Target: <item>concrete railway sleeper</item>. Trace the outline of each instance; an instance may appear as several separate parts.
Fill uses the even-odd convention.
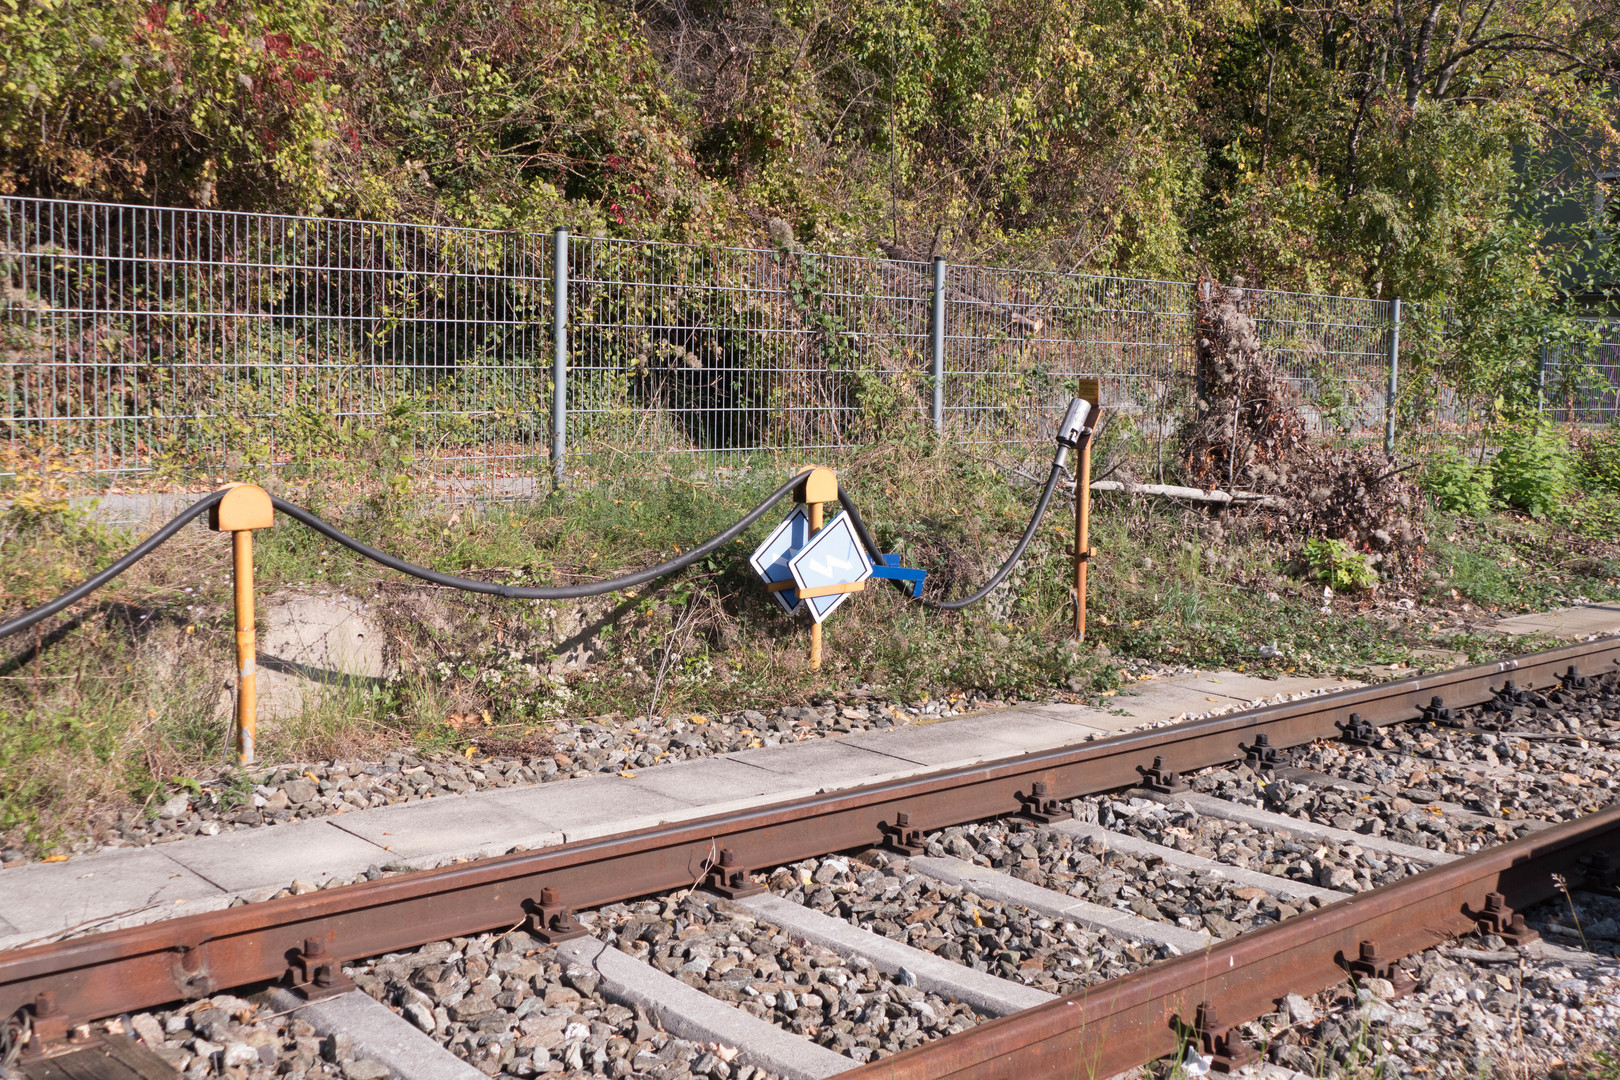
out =
[[[1358,974],[1364,988],[1403,983],[1396,959],[1421,952],[1416,969],[1476,963],[1432,952],[1485,925],[1482,956],[1519,955],[1538,925],[1555,946],[1579,943],[1575,914],[1610,953],[1620,821],[1609,740],[1620,723],[1620,643],[1597,642],[1490,665],[1388,684],[658,829],[291,897],[0,954],[0,1010],[27,1021],[43,1048],[106,1016],[200,1080],[226,1066],[367,1080],[428,1068],[346,1052],[296,1011],[264,1022],[217,1006],[221,991],[271,983],[297,968],[317,996],[355,983],[482,1075],[588,1075],[761,1080],[776,1076],[956,1076],[1111,1075],[1189,1047],[1217,1069],[1249,1058],[1257,1028],[1240,1026]],[[208,1000],[158,1014],[149,1011],[185,998]],[[1285,1049],[1287,1025],[1262,1031]],[[63,1080],[32,1065],[35,1080]]]

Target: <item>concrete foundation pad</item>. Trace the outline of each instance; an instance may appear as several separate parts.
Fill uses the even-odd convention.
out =
[[[1249,824],[1264,831],[1281,832],[1307,839],[1357,845],[1364,850],[1397,857],[1425,865],[1435,865],[1456,860],[1461,856],[1405,844],[1370,835],[1341,830],[1285,815],[1238,804],[1212,796],[1193,792],[1161,793],[1134,788],[1127,795],[1153,800],[1168,805],[1183,804],[1203,815]]]
[[[226,833],[211,837],[198,837],[166,846],[165,855],[223,890],[234,892],[285,884],[300,878],[319,884],[334,877],[349,877],[393,858],[391,853],[337,826],[343,816]]]
[[[1261,888],[1274,895],[1299,898],[1316,897],[1328,903],[1347,898],[1350,894],[1305,883],[1288,880],[1260,872],[1237,867],[1141,839],[1131,835],[1112,831],[1102,826],[1074,821],[1054,823],[1051,828],[1081,839],[1099,839],[1110,849],[1141,858],[1156,858],[1169,865],[1193,872],[1201,872],[1222,877],[1239,887]]]
[[[1102,906],[1035,885],[1000,871],[955,858],[917,856],[910,859],[910,866],[915,871],[974,893],[984,899],[1016,905],[1050,918],[1065,920],[1109,933],[1115,936],[1156,946],[1168,946],[1178,954],[1198,951],[1210,946],[1212,939],[1207,931],[1187,929],[1172,923],[1144,918],[1133,913]]]
[[[914,975],[919,989],[966,1003],[983,1015],[1001,1016],[1053,1000],[1053,995],[981,972],[875,934],[768,892],[736,901],[717,901],[724,908],[739,910],[846,957],[861,957],[891,975],[903,968]]]
[[[516,846],[535,848],[563,843],[564,835],[560,829],[511,804],[501,804],[473,795],[447,797],[341,815],[330,819],[336,827],[387,851],[392,860],[465,857],[476,858],[504,854]]]
[[[392,1070],[402,1080],[489,1080],[484,1074],[446,1049],[439,1042],[363,992],[355,990],[317,1002],[308,1002],[286,990],[275,990],[267,1000],[273,1011],[291,1013],[311,1023],[321,1035],[346,1034],[351,1038],[357,1060],[374,1060]]]
[[[109,851],[75,858],[63,863],[37,863],[0,872],[0,909],[12,930],[5,936],[31,940],[72,930],[110,929],[122,920],[151,921],[167,917],[170,910],[195,900],[225,895],[217,885],[169,857],[177,844],[155,847]]]
[[[587,967],[601,977],[599,993],[628,1007],[642,1006],[665,1030],[681,1038],[704,1044],[715,1043],[739,1050],[738,1061],[792,1080],[820,1080],[855,1067],[857,1062],[720,1001],[596,939],[584,937],[557,946],[558,957],[566,964]]]

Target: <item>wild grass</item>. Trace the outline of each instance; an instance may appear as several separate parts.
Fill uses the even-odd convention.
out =
[[[265,761],[370,754],[392,746],[531,745],[561,719],[768,708],[856,690],[903,701],[974,690],[1005,698],[1067,694],[1095,699],[1120,685],[1120,660],[1131,657],[1273,674],[1365,674],[1383,664],[1433,665],[1412,650],[1435,645],[1501,650],[1496,639],[1452,639],[1446,626],[1394,625],[1360,595],[1337,599],[1324,614],[1320,585],[1306,581],[1298,555],[1269,539],[1260,521],[1243,524],[1155,500],[1112,497],[1094,500],[1089,635],[1084,646],[1071,642],[1072,505],[1059,498],[1007,588],[960,615],[927,611],[883,584],[855,596],[826,624],[824,669],[808,669],[805,624],[783,617],[747,568],[745,557],[779,515],[774,512],[740,540],[669,580],[583,605],[520,603],[432,588],[382,569],[287,519],[255,539],[258,595],[336,590],[367,600],[387,632],[393,674],[385,686],[327,687],[304,712],[260,733]],[[218,768],[225,755],[233,654],[229,542],[197,523],[74,612],[0,644],[0,832],[40,847],[71,833],[93,808],[145,801],[174,780]],[[370,544],[435,569],[518,584],[590,581],[657,563],[728,526],[789,475],[795,461],[762,457],[712,464],[617,466],[542,498],[451,507],[424,490],[388,488],[341,476],[285,492]],[[927,594],[958,597],[978,587],[1012,547],[1033,505],[1034,487],[987,462],[919,442],[878,447],[835,462],[884,550],[928,571]],[[1577,593],[1596,600],[1620,596],[1620,564],[1600,542],[1561,543],[1552,526],[1494,513],[1484,521],[1436,518],[1427,602],[1518,610]],[[128,549],[142,533],[107,530],[75,510],[14,504],[0,519],[0,612],[17,613],[55,595]],[[558,643],[574,636],[591,654],[586,665],[565,668]],[[489,713],[475,737],[450,720]]]

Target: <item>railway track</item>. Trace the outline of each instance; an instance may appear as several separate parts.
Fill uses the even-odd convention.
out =
[[[1444,1006],[1482,1031],[1511,1020],[1537,1048],[1576,1038],[1600,1000],[1505,1016],[1458,971],[1513,965],[1515,994],[1534,984],[1526,965],[1612,966],[1619,880],[1620,641],[1600,642],[587,842],[394,877],[0,954],[0,1012],[27,1024],[40,1060],[22,1066],[34,1080],[64,1080],[57,1050],[84,1053],[86,1031],[143,1026],[142,1040],[194,1077],[258,1068],[368,1080],[375,1063],[301,1028],[285,997],[259,1022],[217,1004],[272,983],[299,982],[315,998],[355,984],[485,1075],[707,1076],[719,1080],[801,1077],[1110,1077],[1155,1058],[1184,1058],[1194,1070],[1240,1068],[1268,1053],[1290,1069],[1337,1054],[1346,1005],[1409,1025],[1417,1007],[1399,1004],[1409,973],[1420,977],[1419,995],[1464,993]]]

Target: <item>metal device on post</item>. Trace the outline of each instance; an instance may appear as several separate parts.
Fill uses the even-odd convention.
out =
[[[233,483],[209,511],[209,527],[217,532],[230,532],[233,536],[233,558],[237,665],[238,669],[234,740],[240,764],[248,765],[255,762],[256,706],[256,644],[252,537],[255,530],[274,527],[274,510],[271,497],[258,486]]]
[[[1065,466],[1070,450],[1078,451],[1079,459],[1074,470],[1076,512],[1074,554],[1075,639],[1084,641],[1086,626],[1087,586],[1088,564],[1096,551],[1089,544],[1089,490],[1091,466],[1091,437],[1099,414],[1100,384],[1097,379],[1082,379],[1056,434],[1057,448],[1055,466]]]

